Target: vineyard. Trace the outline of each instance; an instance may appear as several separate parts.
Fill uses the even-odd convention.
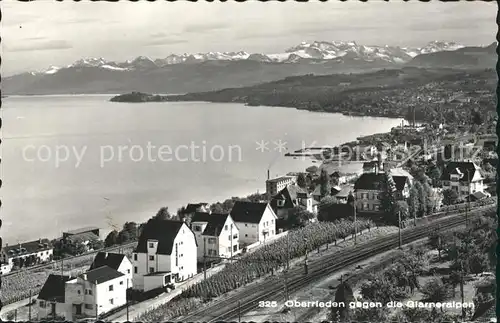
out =
[[[311,224],[301,229],[291,231],[288,238],[284,237],[260,248],[254,252],[245,255],[235,263],[227,264],[224,269],[205,280],[188,288],[167,304],[162,305],[138,318],[141,321],[165,321],[188,313],[194,309],[196,305],[190,308],[186,304],[196,304],[200,299],[206,302],[212,299],[253,281],[268,274],[272,271],[285,266],[287,259],[287,239],[288,243],[290,260],[303,256],[308,252],[314,250],[323,245],[345,238],[354,233],[354,223],[344,219],[336,222],[319,222]],[[357,225],[358,231],[370,228],[374,226],[373,222],[366,220],[358,220]],[[179,314],[180,308],[185,311]]]
[[[28,298],[31,290],[33,296],[39,293],[49,274],[48,272],[38,272],[22,271],[15,275],[7,276],[2,278],[2,291],[0,300],[1,300],[3,304],[8,304],[12,303]]]

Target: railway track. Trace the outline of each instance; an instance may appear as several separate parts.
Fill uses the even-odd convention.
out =
[[[302,265],[292,268],[288,271],[288,291],[289,295],[343,268],[367,259],[375,255],[399,247],[399,237],[397,233],[359,244],[355,247],[343,249],[328,259],[318,259],[309,263],[308,270],[307,276]],[[253,286],[247,286],[243,292],[237,294],[215,302],[206,307],[180,318],[184,322],[200,321],[209,322],[230,321],[247,312],[258,309],[260,301],[276,301],[284,299],[284,286],[283,279],[266,280]],[[426,237],[431,232],[437,229],[446,230],[465,224],[465,218],[462,213],[442,219],[435,219],[426,226],[414,227],[402,230],[402,243],[407,244]],[[470,214],[469,221],[478,216]]]

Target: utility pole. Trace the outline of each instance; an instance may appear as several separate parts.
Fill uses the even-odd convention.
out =
[[[470,188],[471,185],[470,180],[470,173],[468,168],[467,170],[467,177],[468,189],[468,193],[466,209],[466,229],[468,226],[468,211],[470,207],[470,193],[471,195]]]
[[[356,206],[356,202],[355,197],[353,201],[354,215],[354,243],[356,246],[357,242],[357,220],[356,215],[357,217]],[[353,196],[354,198],[354,195]]]
[[[233,230],[233,225],[231,222],[230,233],[230,250],[231,264],[233,261],[233,233],[232,228]]]
[[[399,247],[401,250],[402,246],[402,240],[401,223],[401,213],[402,212],[398,211],[398,219],[399,235]]]
[[[128,293],[129,287],[129,280],[127,277],[127,281],[126,298],[126,312],[127,322],[130,322],[129,317],[129,302],[128,295],[129,291]]]
[[[31,321],[31,314],[32,298],[32,290],[30,290],[29,295],[29,305],[28,303],[29,309],[29,317],[28,321]]]
[[[461,299],[463,305],[464,303],[464,294],[463,269],[463,265],[464,264],[460,263],[460,285]],[[462,319],[465,320],[465,309],[466,308],[462,307]]]
[[[305,237],[304,240],[306,248],[304,261],[304,265],[305,275],[309,274],[308,273],[308,253],[307,244],[307,240]]]
[[[241,302],[242,301],[238,300],[238,322],[241,322]]]
[[[289,262],[289,257],[290,259],[289,250],[289,234],[287,231],[286,246],[286,256],[287,254],[286,263],[286,268],[284,272],[284,284],[285,302],[288,301],[288,280]]]
[[[203,238],[204,244],[203,248],[204,246],[203,262],[204,279],[206,282],[207,277],[206,276],[206,237]]]

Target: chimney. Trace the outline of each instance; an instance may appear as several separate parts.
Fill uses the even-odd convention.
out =
[[[85,272],[83,275],[82,273],[82,278],[85,280],[87,280],[87,275]]]
[[[267,173],[267,178],[269,181],[270,177],[270,171],[268,168]]]
[[[39,244],[43,243],[42,242],[42,239],[40,237],[39,239]]]

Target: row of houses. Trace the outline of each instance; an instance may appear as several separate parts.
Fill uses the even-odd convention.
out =
[[[153,218],[144,225],[130,260],[125,255],[112,253],[99,252],[86,272],[73,277],[62,275],[50,275],[38,296],[39,318],[61,318],[70,321],[86,318],[95,318],[125,305],[127,301],[127,290],[146,292],[166,288],[191,278],[198,273],[199,263],[207,260],[231,258],[241,253],[250,244],[262,243],[276,235],[276,223],[277,217],[269,203],[249,202],[237,201],[229,214],[210,213],[208,205],[203,203],[189,209],[194,213],[189,227],[186,222]]]
[[[0,254],[1,274],[4,275],[15,269],[51,262],[54,257],[54,245],[47,239],[41,239],[11,245],[7,244],[3,247]],[[87,227],[63,232],[61,240],[62,243],[67,243],[80,244],[84,246],[83,250],[91,251],[88,247],[91,243],[100,239],[100,229],[95,227]]]

